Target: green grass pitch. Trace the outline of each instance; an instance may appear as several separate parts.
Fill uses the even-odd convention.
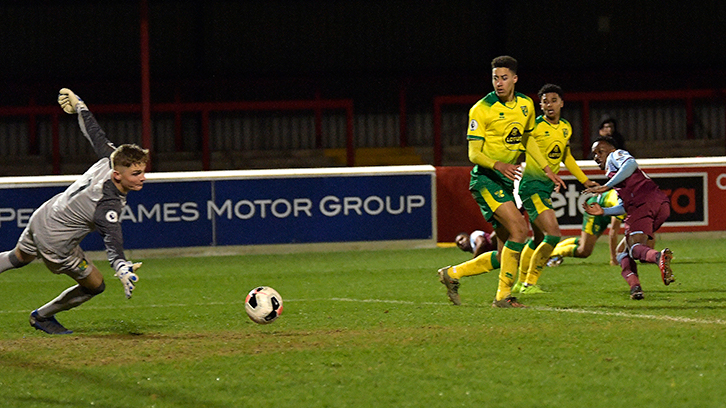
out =
[[[666,288],[655,265],[638,265],[646,299],[632,302],[618,268],[607,265],[607,248],[603,239],[589,260],[567,259],[560,267],[546,268],[539,283],[549,293],[519,297],[529,309],[491,309],[498,272],[462,279],[462,307],[450,306],[436,275],[437,268],[466,260],[468,255],[454,248],[207,257],[145,259],[134,297],[128,301],[105,261],[95,261],[106,275],[107,291],[79,308],[57,315],[61,322],[76,333],[68,336],[48,336],[29,327],[27,314],[73,283],[67,277],[53,275],[38,263],[0,275],[0,405],[4,407],[565,407],[722,407],[726,402],[726,323],[725,240],[695,239],[661,240],[656,247],[671,246],[675,255],[673,267],[677,281]],[[284,314],[271,325],[256,325],[246,317],[243,304],[247,291],[260,284],[277,288],[284,300]]]

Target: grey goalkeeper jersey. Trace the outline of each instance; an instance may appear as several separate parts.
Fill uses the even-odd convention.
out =
[[[120,216],[126,203],[126,196],[120,192],[111,179],[112,170],[109,156],[115,149],[88,109],[82,109],[78,115],[79,124],[84,135],[92,144],[100,159],[63,192],[50,199],[37,210],[30,221],[36,239],[44,240],[47,248],[57,248],[60,253],[70,253],[86,235],[95,230],[102,236],[109,262],[114,269],[118,269],[119,263],[126,261],[123,249],[123,240]]]

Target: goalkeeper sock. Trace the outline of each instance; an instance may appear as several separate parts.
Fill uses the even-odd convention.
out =
[[[15,253],[15,249],[14,249],[0,253],[0,273],[4,272],[8,270],[22,267],[28,264],[18,259]]]
[[[536,284],[540,276],[543,269],[551,255],[560,238],[559,236],[552,236],[546,235],[543,240],[534,252],[532,256],[525,283],[525,285],[531,286]]]
[[[61,312],[78,306],[94,297],[96,295],[80,285],[76,285],[67,289],[54,299],[38,309],[38,314],[43,318],[49,317]]]
[[[459,279],[466,276],[472,276],[489,272],[500,267],[499,262],[497,259],[497,251],[491,251],[480,255],[475,258],[453,267],[449,272],[449,276],[455,279]]]
[[[520,254],[519,267],[518,271],[519,273],[517,281],[524,283],[526,280],[531,258],[537,246],[532,239],[528,239],[525,243],[524,247]]]
[[[517,272],[521,252],[526,244],[510,241],[509,240],[505,242],[501,255],[501,263],[498,287],[495,300],[501,300],[510,296],[511,294],[511,289],[514,283],[514,277]]]

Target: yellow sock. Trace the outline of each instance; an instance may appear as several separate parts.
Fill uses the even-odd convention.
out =
[[[527,285],[534,285],[536,284],[547,261],[551,255],[560,237],[554,236],[545,236],[543,240],[534,252],[532,256],[525,283]]]
[[[489,272],[500,267],[499,262],[497,259],[497,251],[491,251],[482,254],[470,260],[455,266],[449,271],[449,276],[455,279],[459,279],[466,276],[472,276]]]
[[[519,273],[517,281],[524,283],[526,281],[527,273],[532,256],[534,253],[537,246],[535,245],[533,240],[528,239],[520,255],[519,268]]]
[[[498,288],[495,299],[498,301],[510,296],[511,294],[511,289],[514,283],[514,277],[517,272],[521,252],[524,247],[524,243],[519,243],[511,241],[507,241],[502,249],[501,258],[501,263]]]
[[[550,256],[573,257],[576,249],[579,245],[579,237],[571,237],[560,242],[556,245]]]

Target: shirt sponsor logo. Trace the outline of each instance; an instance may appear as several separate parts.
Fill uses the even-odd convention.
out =
[[[558,159],[562,157],[562,150],[559,145],[554,145],[554,146],[548,153],[548,158],[553,159]]]
[[[520,133],[519,129],[515,127],[510,132],[508,136],[506,136],[505,141],[508,144],[517,144],[521,143],[522,138],[522,134]]]

